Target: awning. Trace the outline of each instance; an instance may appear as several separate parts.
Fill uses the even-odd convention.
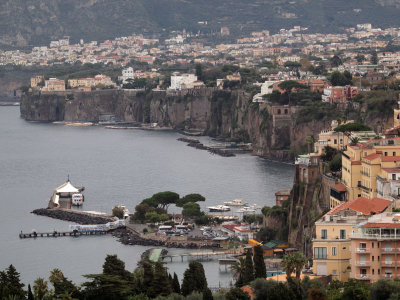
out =
[[[57,188],[56,193],[77,193],[80,191],[76,188],[75,188],[69,181],[65,183]]]

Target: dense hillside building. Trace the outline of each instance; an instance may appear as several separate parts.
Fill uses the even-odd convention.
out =
[[[386,211],[391,209],[391,201],[377,198],[371,199],[361,197],[351,201],[343,203],[328,212],[328,213],[315,223],[316,235],[313,241],[313,272],[317,275],[331,275],[334,280],[346,281],[350,278],[353,268],[350,261],[353,253],[351,247],[351,237],[359,224],[366,221],[369,216]]]

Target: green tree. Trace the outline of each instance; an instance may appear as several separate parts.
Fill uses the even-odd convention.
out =
[[[352,132],[366,131],[370,131],[371,129],[370,127],[364,124],[356,122],[352,123],[349,123],[337,126],[334,130],[336,132],[342,132],[348,135]]]
[[[157,262],[155,263],[154,264],[154,268],[153,277],[150,289],[151,293],[152,294],[148,294],[149,297],[153,297],[153,298],[159,295],[164,296],[166,296],[172,293],[172,289],[168,278],[168,274],[166,268],[164,267],[162,262]]]
[[[212,300],[214,299],[211,291],[209,288],[206,288],[203,292],[203,296],[202,300]]]
[[[194,291],[200,292],[204,291],[207,287],[207,282],[203,266],[200,262],[195,261],[191,261],[189,264],[189,268],[184,272],[184,276],[181,288],[182,295],[186,296],[193,292]]]
[[[235,285],[239,287],[243,285],[243,279],[245,267],[245,260],[243,257],[239,257],[239,259],[232,264],[231,267],[231,268],[233,272],[233,277],[236,281]]]
[[[332,67],[337,67],[343,64],[343,63],[339,56],[338,55],[334,55],[330,60],[330,61]]]
[[[202,215],[200,208],[200,205],[196,203],[187,203],[183,205],[182,214],[183,216],[188,217],[197,217]]]
[[[287,280],[289,280],[291,277],[292,273],[294,273],[295,269],[295,265],[294,256],[291,254],[289,254],[284,256],[281,262],[281,265],[283,269],[286,273]]]
[[[203,72],[202,65],[200,64],[196,64],[195,69],[195,75],[197,76],[198,80],[203,80]]]
[[[376,65],[378,64],[378,56],[376,51],[372,51],[371,54],[371,64]]]
[[[342,73],[338,71],[333,71],[329,77],[329,80],[333,86],[340,86],[351,85],[352,83],[352,77],[350,73],[345,71],[345,73]]]
[[[54,288],[54,292],[55,296],[60,298],[69,297],[78,298],[79,296],[79,289],[71,282],[73,281],[68,280],[64,275],[59,269],[53,269],[50,273],[49,281],[50,281]]]
[[[359,54],[354,58],[356,59],[358,63],[360,63],[366,60],[365,56],[360,54]]]
[[[369,297],[369,291],[367,285],[359,281],[352,279],[351,279],[345,284],[341,300],[367,300]]]
[[[397,280],[393,280],[381,279],[371,285],[370,288],[370,295],[369,299],[372,300],[387,300],[392,298],[390,297],[398,296],[400,295],[400,284]],[[399,299],[400,298],[396,297],[395,299]]]
[[[266,266],[264,260],[263,254],[263,250],[261,246],[259,245],[258,245],[254,247],[254,277],[257,278],[266,278],[267,274],[266,273]]]
[[[169,191],[164,191],[166,192],[161,192],[153,195],[152,198],[160,207],[164,209],[168,209],[168,206],[171,204],[175,203],[180,199],[179,194]]]
[[[180,199],[176,202],[176,206],[181,207],[183,207],[184,204],[192,202],[192,203],[199,202],[203,202],[206,200],[205,197],[200,194],[194,193],[193,194],[189,194]]]
[[[250,283],[250,282],[254,280],[254,267],[252,257],[251,249],[249,249],[246,254],[245,261],[245,266],[243,274],[243,285],[246,285]]]
[[[1,272],[0,277],[0,286],[4,286],[3,287],[2,297],[14,296],[18,298],[24,299],[26,294],[27,293],[23,290],[24,285],[20,280],[20,275],[12,264],[3,272]]]
[[[225,298],[227,300],[249,300],[251,299],[249,295],[241,289],[237,287],[236,288],[232,288],[226,293]]]
[[[172,282],[172,289],[174,293],[179,294],[181,293],[180,285],[177,274],[174,271],[174,274]]]
[[[338,152],[338,150],[330,146],[325,146],[324,149],[322,156],[321,154],[321,159],[326,162],[330,162],[335,157]]]
[[[48,283],[44,279],[39,277],[34,282],[33,288],[35,297],[37,300],[41,300],[45,297],[48,292]]]
[[[110,275],[120,276],[126,278],[130,276],[130,273],[126,270],[125,269],[125,264],[122,260],[118,259],[117,255],[107,255],[105,261],[103,265],[103,274]]]
[[[329,163],[329,169],[333,172],[337,172],[341,170],[342,166],[342,155],[341,153],[337,153],[334,157]]]
[[[306,141],[308,148],[308,153],[311,153],[313,149],[314,144],[316,140],[314,136],[315,135],[309,135],[306,137]]]
[[[30,300],[34,300],[34,296],[32,292],[32,290],[30,284],[28,284],[28,290],[27,299]]]
[[[152,212],[147,212],[145,215],[146,222],[147,221],[154,223],[164,222],[169,220],[171,218],[166,214],[158,214],[158,213],[154,211]]]
[[[112,215],[120,219],[123,219],[124,215],[124,212],[122,208],[117,206],[113,207],[112,211]]]
[[[286,285],[272,280],[267,280],[264,278],[258,278],[253,281],[250,285],[256,297],[254,298],[257,300],[290,300],[293,298],[291,294]]]

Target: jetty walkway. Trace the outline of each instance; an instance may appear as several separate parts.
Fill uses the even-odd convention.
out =
[[[110,231],[92,231],[82,232],[78,231],[74,230],[76,231],[65,231],[59,232],[55,231],[51,232],[37,232],[25,233],[21,232],[18,236],[22,239],[28,238],[49,237],[64,237],[69,236],[76,237],[84,235],[84,236],[91,235],[104,235],[108,233]]]

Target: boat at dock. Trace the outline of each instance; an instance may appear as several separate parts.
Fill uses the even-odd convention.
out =
[[[216,206],[212,206],[208,207],[208,208],[210,212],[225,212],[230,211],[230,207],[228,206],[222,205],[218,205]]]
[[[224,202],[225,205],[230,206],[244,206],[248,204],[244,202],[240,199],[235,199],[231,201]]]
[[[255,213],[257,209],[256,207],[252,206],[246,206],[242,208],[237,211],[239,213],[244,213],[242,214],[251,213]]]

